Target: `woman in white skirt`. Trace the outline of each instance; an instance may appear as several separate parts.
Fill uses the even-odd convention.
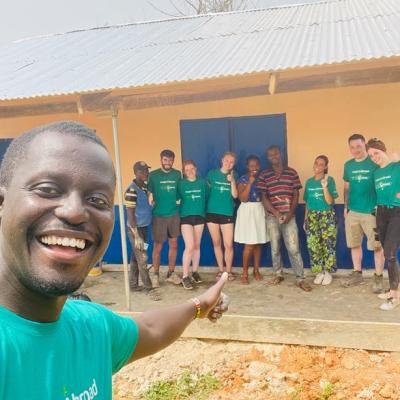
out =
[[[259,281],[263,279],[259,271],[262,249],[262,245],[268,241],[266,233],[265,212],[261,201],[261,197],[256,188],[256,181],[260,168],[260,161],[257,156],[251,155],[246,159],[247,173],[238,179],[238,195],[241,203],[238,209],[234,237],[235,242],[241,243],[245,245],[243,251],[243,273],[241,279],[241,284],[249,284],[248,274],[248,270],[251,257],[253,256],[253,275],[255,280]]]

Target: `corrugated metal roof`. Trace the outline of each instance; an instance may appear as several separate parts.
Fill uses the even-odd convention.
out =
[[[108,89],[137,87],[179,81],[186,81],[267,71],[276,71],[303,67],[396,56],[400,56],[400,0],[337,0],[317,3],[173,19],[78,31],[15,42],[0,48],[0,100],[89,92]]]

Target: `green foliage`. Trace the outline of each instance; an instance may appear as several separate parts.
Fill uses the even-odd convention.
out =
[[[175,400],[175,387],[174,382],[168,381],[158,381],[152,385],[144,395],[144,400]]]
[[[328,400],[332,395],[334,391],[334,386],[332,383],[328,382],[323,388],[320,396],[320,400]]]
[[[199,375],[193,374],[189,371],[184,371],[180,377],[175,381],[159,381],[154,383],[146,392],[143,396],[143,400],[206,400],[208,395],[219,387],[219,382],[212,374]]]

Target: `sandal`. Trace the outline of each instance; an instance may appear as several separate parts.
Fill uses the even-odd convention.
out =
[[[236,279],[236,275],[232,272],[228,272],[228,281],[234,281]]]
[[[303,279],[304,280],[301,280],[297,282],[296,283],[297,286],[301,289],[306,292],[310,292],[312,289],[310,285]]]
[[[157,290],[153,289],[151,289],[146,293],[149,297],[150,299],[154,301],[158,301],[162,300],[162,298],[160,294]]]
[[[256,281],[260,281],[263,280],[263,277],[258,270],[255,270],[253,273],[254,278]]]
[[[223,273],[223,271],[219,271],[216,275],[216,281],[220,281],[219,280],[221,277]]]
[[[248,275],[242,275],[241,278],[240,283],[244,285],[248,285],[249,284]]]
[[[267,281],[267,285],[277,285],[279,284],[284,280],[283,276],[278,275],[271,279],[272,280]]]

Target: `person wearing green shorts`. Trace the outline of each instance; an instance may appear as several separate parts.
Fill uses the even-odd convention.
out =
[[[210,192],[207,204],[206,222],[213,244],[214,252],[219,270],[216,277],[218,281],[224,271],[224,259],[227,273],[229,274],[229,280],[235,280],[236,277],[232,271],[233,257],[234,216],[234,201],[238,196],[238,192],[236,182],[238,178],[237,172],[233,170],[236,160],[236,155],[231,152],[225,152],[221,160],[221,168],[208,171],[207,180],[210,188]],[[222,249],[221,234],[224,247],[224,253]]]
[[[362,270],[362,244],[363,236],[366,235],[367,239],[367,246],[368,250],[374,251],[375,271],[372,288],[374,293],[381,293],[383,290],[383,279],[384,257],[382,247],[380,243],[376,238],[376,218],[375,214],[376,204],[376,195],[374,185],[374,172],[378,167],[369,157],[366,148],[365,137],[359,134],[352,134],[348,140],[349,148],[353,158],[345,163],[343,176],[344,182],[344,212],[346,239],[347,245],[351,250],[353,269],[348,279],[343,282],[343,287],[351,287],[363,283]]]
[[[2,207],[0,239],[0,400],[74,400],[79,399],[108,400],[112,399],[112,375],[129,363],[158,351],[175,341],[195,318],[205,317],[215,322],[227,307],[221,291],[227,279],[227,274],[205,293],[179,305],[143,313],[133,318],[120,316],[99,304],[66,298],[81,286],[91,268],[103,255],[108,246],[114,223],[115,172],[111,158],[104,144],[92,129],[74,121],[62,121],[35,128],[14,139],[7,150],[0,168],[0,199]]]
[[[185,160],[182,167],[184,178],[179,183],[179,193],[181,201],[180,206],[181,230],[185,246],[182,258],[183,273],[182,282],[183,288],[189,290],[193,289],[193,283],[197,284],[202,282],[199,272],[198,272],[200,260],[200,245],[205,223],[205,210],[208,193],[208,186],[206,180],[197,176],[197,168],[194,160]],[[190,265],[192,265],[192,277],[189,272]]]
[[[174,273],[176,264],[178,238],[180,234],[180,220],[178,208],[178,202],[179,198],[178,191],[178,184],[181,179],[181,173],[173,167],[175,156],[173,151],[166,149],[160,153],[160,158],[161,168],[152,171],[149,175],[148,189],[151,195],[150,200],[153,205],[153,218],[152,222],[153,244],[153,250],[152,255],[154,272],[153,287],[160,287],[159,275],[160,261],[160,255],[163,244],[167,239],[169,244],[167,282],[180,285],[183,280]]]

